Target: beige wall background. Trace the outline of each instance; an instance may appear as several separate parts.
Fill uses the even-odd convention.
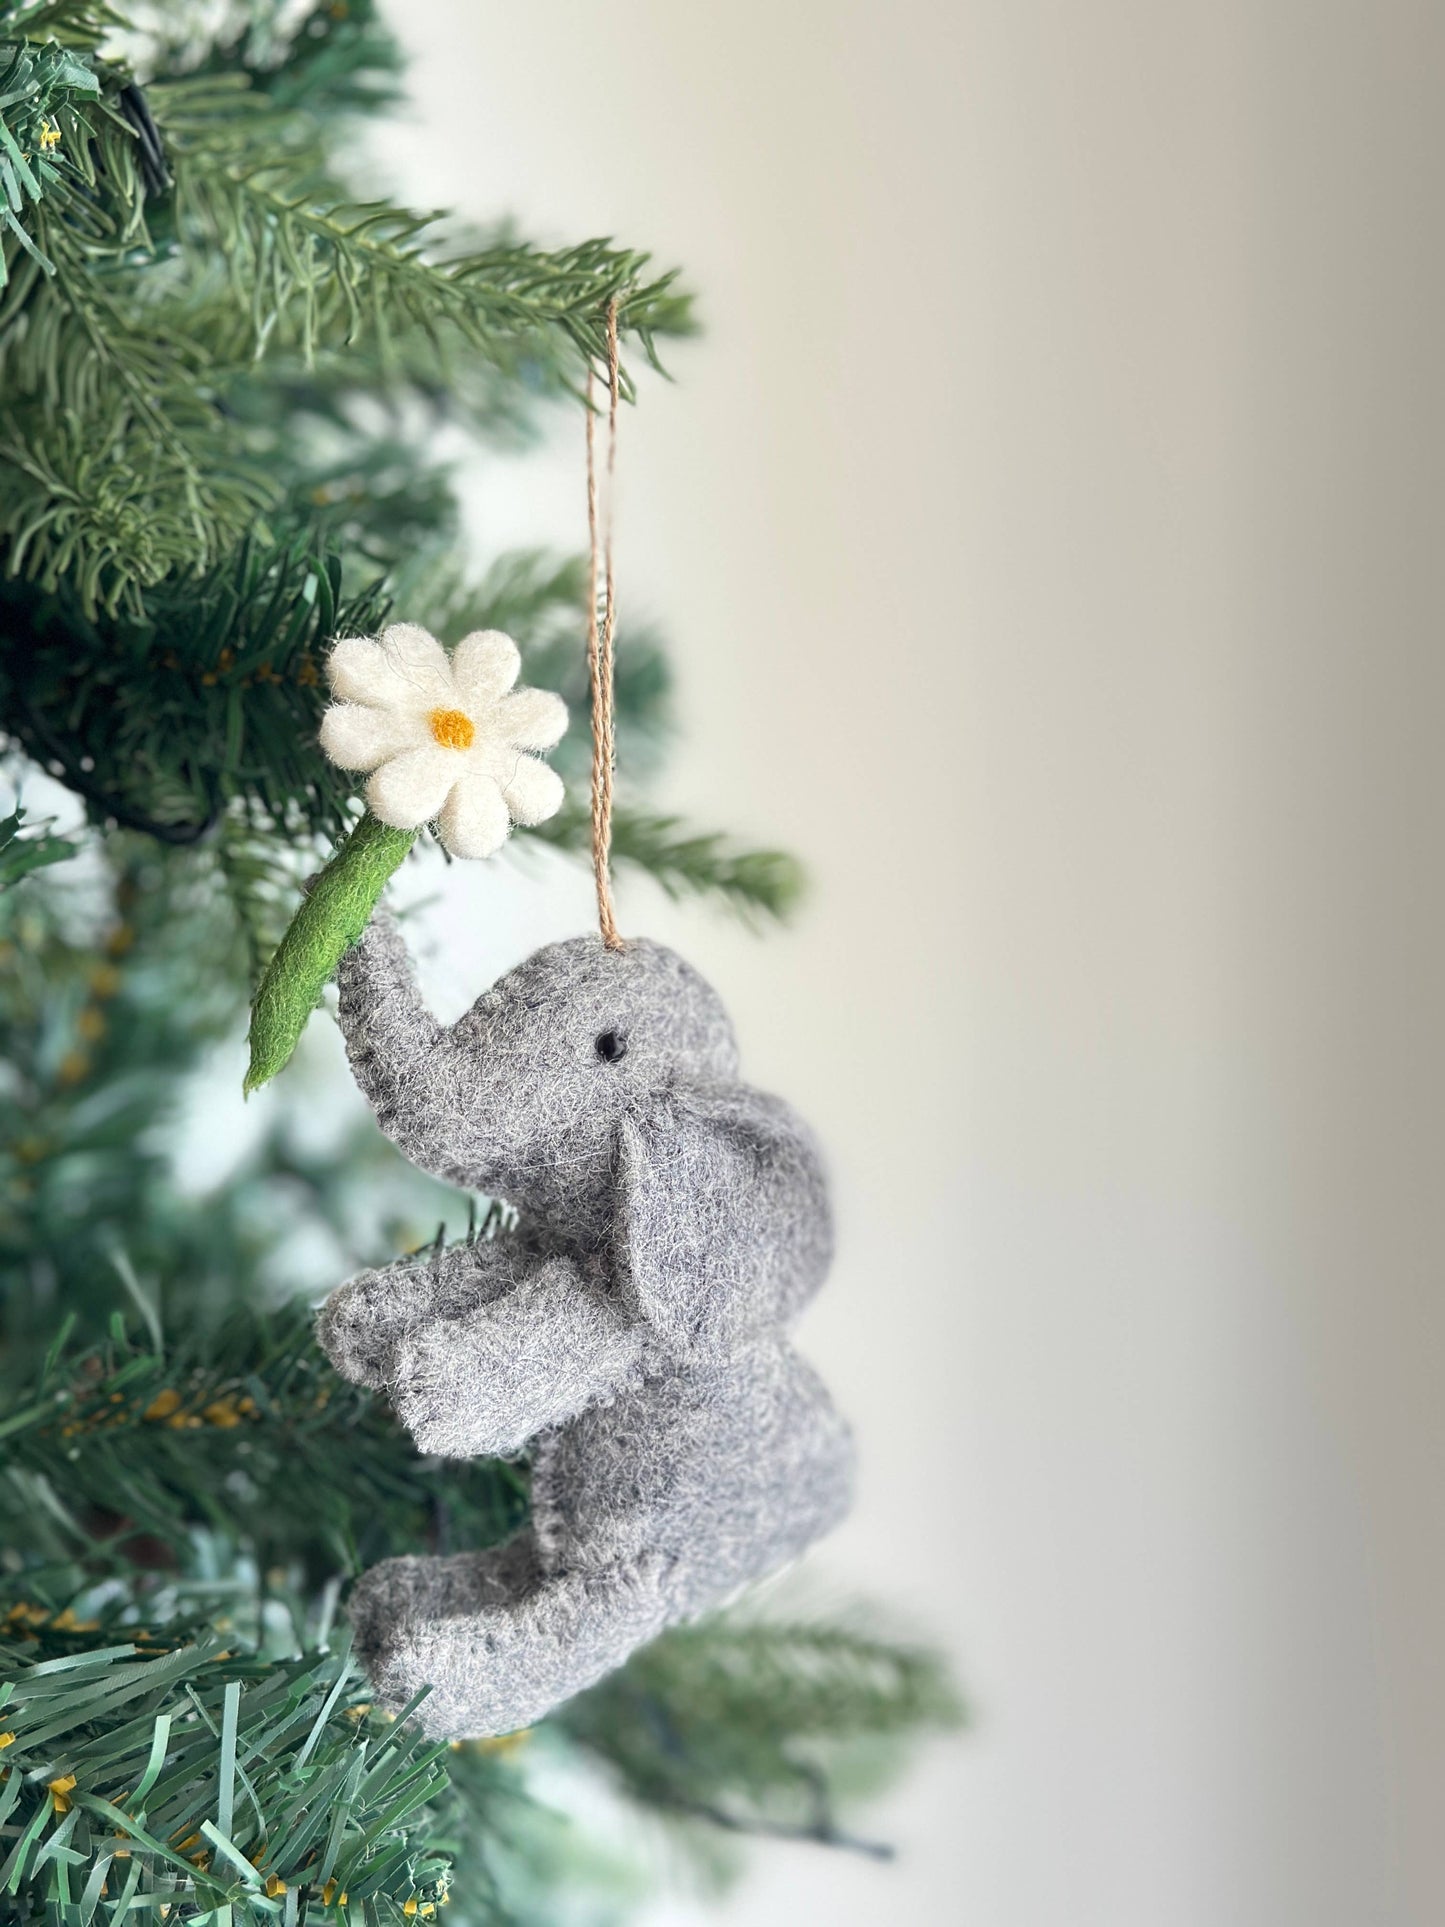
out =
[[[969,1922],[969,1927],[1425,1927],[1445,1909],[1445,1314],[1441,1291],[1441,381],[1441,11],[1405,0],[1227,0],[1208,8],[1140,0],[740,0],[725,10],[648,0],[505,6],[410,0],[394,16],[415,57],[413,114],[385,148],[414,198],[518,217],[549,239],[608,231],[686,265],[709,328],[623,426],[622,593],[674,636],[686,737],[667,794],[692,814],[802,851],[817,888],[796,928],[761,945],[717,917],[624,884],[622,916],[683,946],[730,997],[754,1075],[791,1095],[829,1142],[842,1206],[843,1254],[803,1338],[858,1425],[865,1472],[857,1516],[816,1560],[823,1591],[871,1593],[952,1646],[977,1713],[972,1735],[934,1750],[874,1821],[901,1849],[892,1870],[787,1847],[766,1852],[728,1917],[753,1923]],[[567,872],[506,882],[455,871],[433,924],[435,973],[460,1004],[491,969],[587,919],[586,882]],[[482,541],[580,540],[580,453],[573,421],[552,445],[475,493]],[[653,1923],[706,1917],[680,1896]]]

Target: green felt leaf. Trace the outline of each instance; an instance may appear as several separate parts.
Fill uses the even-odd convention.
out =
[[[347,949],[358,942],[385,885],[415,841],[416,831],[397,830],[366,814],[312,885],[263,975],[254,1000],[249,1034],[250,1060],[243,1087],[247,1095],[274,1077],[288,1063],[307,1021]]]

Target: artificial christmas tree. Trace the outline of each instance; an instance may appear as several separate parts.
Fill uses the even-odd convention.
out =
[[[413,1920],[553,1919],[561,1885],[593,1895],[596,1871],[545,1827],[529,1791],[533,1758],[594,1761],[632,1798],[705,1836],[751,1830],[843,1841],[833,1813],[839,1772],[881,1741],[953,1716],[950,1692],[934,1660],[852,1627],[728,1615],[673,1629],[522,1740],[450,1749],[376,1707],[348,1648],[346,1587],[381,1558],[498,1545],[527,1520],[526,1464],[420,1458],[382,1396],[339,1378],[315,1343],[310,1311],[281,1294],[284,1249],[300,1227],[330,1238],[338,1275],[386,1261],[440,1219],[439,1243],[509,1236],[506,1213],[410,1174],[368,1121],[321,1151],[279,1121],[256,1150],[199,1196],[178,1183],[163,1132],[211,1045],[236,1034],[305,880],[355,823],[351,784],[318,745],[330,641],[376,633],[395,609],[450,643],[481,629],[517,637],[525,680],[587,712],[585,565],[527,553],[460,565],[452,483],[429,452],[443,422],[505,451],[541,409],[580,397],[614,320],[624,356],[649,360],[691,320],[675,278],[606,243],[546,252],[507,234],[463,240],[390,204],[356,201],[344,168],[358,121],[394,97],[396,59],[371,6],[266,7],[207,35],[134,34],[94,0],[0,6],[0,559],[0,718],[9,788],[43,771],[84,803],[86,827],[65,833],[0,799],[0,1919]],[[787,910],[799,886],[792,862],[647,810],[636,786],[667,737],[667,661],[655,638],[617,636],[616,719],[632,787],[618,796],[612,848],[672,890],[704,891],[761,920]],[[585,853],[592,826],[572,799],[517,835]],[[587,746],[577,731],[552,757],[577,794]]]

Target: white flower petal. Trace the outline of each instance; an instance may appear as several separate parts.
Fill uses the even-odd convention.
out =
[[[357,701],[381,707],[395,707],[412,713],[455,703],[456,696],[450,664],[444,649],[427,631],[413,624],[392,624],[377,639],[347,638],[335,644],[326,664],[333,692],[338,699]]]
[[[550,766],[529,755],[519,755],[512,771],[501,781],[501,793],[514,820],[521,824],[536,824],[553,815],[563,803],[565,792],[562,780]]]
[[[379,766],[366,785],[366,797],[373,814],[383,822],[397,828],[414,829],[437,816],[458,778],[464,774],[464,767],[457,753],[431,743],[423,747],[408,749]]]
[[[458,644],[450,659],[456,692],[464,706],[484,708],[496,702],[515,682],[520,666],[520,657],[515,643],[501,631],[486,631],[472,633]]]
[[[361,704],[345,702],[331,705],[323,715],[319,734],[320,746],[331,761],[345,770],[370,771],[403,750],[424,744],[429,738],[425,723],[419,718]]]
[[[567,708],[561,697],[550,691],[532,688],[520,688],[500,701],[489,724],[507,741],[525,749],[546,749],[552,747],[565,732],[568,722]]]
[[[511,826],[507,806],[497,785],[491,778],[475,771],[468,771],[456,784],[440,816],[438,827],[442,842],[453,855],[464,858],[485,858],[495,853],[505,841]]]

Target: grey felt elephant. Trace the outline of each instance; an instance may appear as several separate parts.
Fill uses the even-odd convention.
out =
[[[340,1018],[354,1073],[385,1131],[411,1160],[444,1179],[508,1200],[521,1214],[517,1232],[368,1271],[336,1290],[319,1314],[319,1339],[342,1375],[386,1392],[421,1450],[450,1457],[531,1453],[532,1523],[503,1547],[453,1556],[391,1558],[364,1574],[349,1602],[358,1650],[383,1701],[396,1706],[429,1684],[419,1720],[431,1735],[454,1738],[513,1732],[607,1672],[670,1621],[702,1612],[796,1557],[847,1511],[853,1470],[850,1438],[817,1376],[790,1347],[785,1330],[822,1282],[831,1256],[831,1217],[818,1153],[805,1127],[782,1102],[738,1081],[734,1033],[716,993],[672,951],[643,940],[612,951],[591,937],[545,947],[503,978],[449,1029],[422,1006],[401,934],[379,915],[340,966]]]

